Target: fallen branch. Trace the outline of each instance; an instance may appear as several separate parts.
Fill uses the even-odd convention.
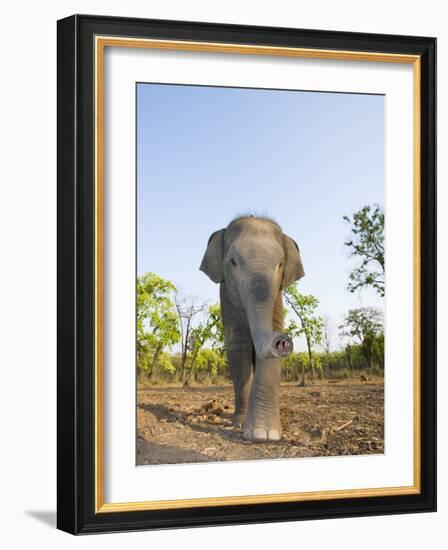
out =
[[[344,428],[351,424],[352,424],[353,420],[350,420],[347,422],[335,429],[336,432],[339,431]]]

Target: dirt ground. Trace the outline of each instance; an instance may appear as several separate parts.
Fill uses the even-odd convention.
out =
[[[281,417],[283,428],[283,439],[276,443],[253,443],[243,440],[241,430],[232,427],[231,420],[233,409],[233,390],[231,386],[185,387],[147,387],[138,389],[137,420],[138,433],[137,448],[137,465],[164,464],[236,460],[371,454],[384,454],[384,384],[368,381],[343,382],[314,384],[310,386],[281,385]]]

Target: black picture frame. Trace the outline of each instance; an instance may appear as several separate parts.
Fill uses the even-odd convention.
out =
[[[57,527],[72,534],[251,523],[425,512],[436,511],[436,170],[436,38],[201,23],[78,15],[58,21],[58,86],[57,93],[58,169],[58,295],[57,460]],[[421,476],[419,494],[362,497],[337,499],[151,510],[119,511],[97,513],[95,509],[95,378],[94,374],[95,292],[95,224],[94,63],[93,46],[96,35],[236,44],[397,54],[419,56],[421,76],[420,97],[420,140],[421,146],[420,179],[421,254],[420,259],[421,303],[420,326],[421,343],[420,416],[421,435],[420,442]]]

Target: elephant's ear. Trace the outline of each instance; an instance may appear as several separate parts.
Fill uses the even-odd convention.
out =
[[[224,278],[223,271],[223,242],[225,229],[220,230],[215,232],[210,236],[206,250],[199,269],[205,273],[213,282],[218,283],[222,282]]]
[[[299,249],[297,243],[293,239],[286,235],[284,235],[285,257],[285,262],[282,286],[284,287],[288,286],[305,275]]]

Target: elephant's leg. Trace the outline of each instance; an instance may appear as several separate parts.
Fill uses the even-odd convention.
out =
[[[277,441],[281,439],[282,433],[282,429],[280,420],[279,401],[281,369],[281,359],[277,358],[262,360],[257,359],[255,371],[249,401],[249,406],[244,427],[243,438],[254,441]]]
[[[222,285],[221,290],[221,303],[225,342],[230,372],[234,388],[235,402],[235,409],[233,417],[233,423],[237,428],[242,428],[247,413],[249,397],[254,367],[254,352],[249,328],[247,322],[240,311],[231,304]]]
[[[235,402],[235,409],[233,417],[233,425],[239,428],[242,428],[245,420],[248,408],[250,390],[252,381],[253,366],[252,365],[252,350],[242,349],[238,346],[234,347],[230,346],[228,350],[228,361],[234,388]],[[250,340],[247,344],[251,345]]]
[[[244,427],[244,438],[253,441],[277,441],[281,439],[282,433],[282,429],[280,420],[279,401],[282,362],[281,358],[275,358],[262,360],[256,357],[256,366],[250,396],[248,413]],[[279,293],[274,307],[273,320],[273,331],[283,331],[283,306],[281,293]]]

